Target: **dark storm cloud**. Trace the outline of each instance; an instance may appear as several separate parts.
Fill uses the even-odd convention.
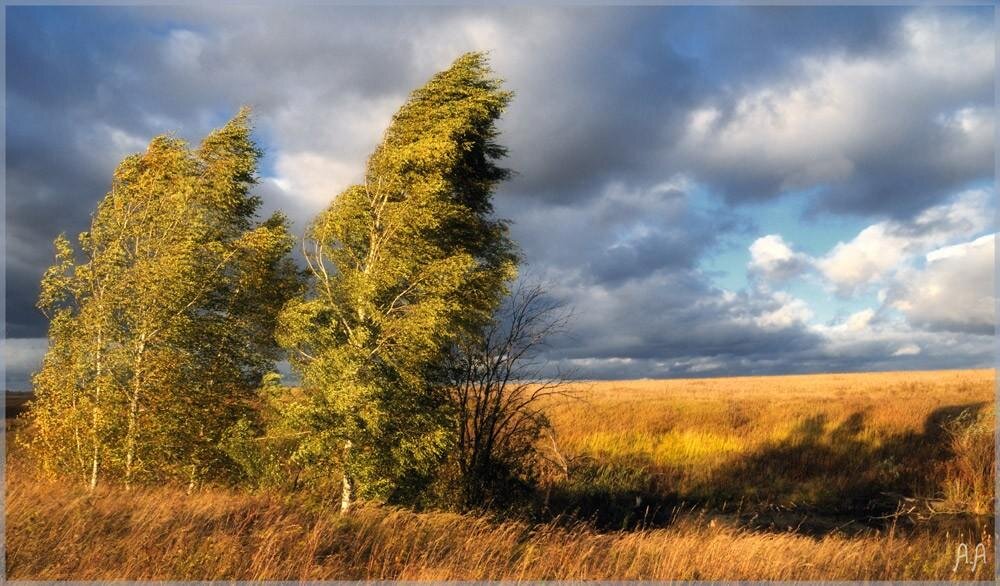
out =
[[[519,93],[505,121],[505,137],[513,155],[508,163],[519,171],[507,194],[558,201],[578,201],[595,196],[594,186],[649,171],[655,150],[669,128],[676,125],[695,85],[695,74],[654,32],[655,21],[605,9],[581,9],[568,27],[561,11],[500,10],[483,21],[477,11],[445,9],[394,10],[323,7],[308,9],[50,9],[19,7],[8,18],[8,225],[14,246],[10,247],[8,314],[10,336],[42,336],[44,324],[32,305],[54,235],[83,231],[96,203],[105,192],[116,160],[161,131],[196,139],[245,102],[255,105],[260,133],[273,151],[327,152],[358,167],[377,140],[385,120],[351,129],[355,114],[346,109],[382,99],[397,106],[409,90],[462,51],[493,41],[514,45],[506,52],[498,46],[493,59]],[[266,182],[260,186],[266,209],[285,208],[301,228],[319,206],[286,195],[278,185]],[[493,27],[502,38],[478,38]],[[347,121],[328,125],[324,117]]]
[[[596,289],[569,294],[584,309],[575,313],[573,330],[547,357],[549,370],[595,379],[722,376],[981,367],[992,362],[992,337],[956,331],[930,331],[896,321],[877,321],[853,332],[840,325],[832,328],[807,325],[793,298],[753,290],[732,295],[711,287],[700,275],[692,273],[672,273],[614,291],[613,296]]]
[[[144,99],[157,91],[151,83],[159,34],[141,27],[122,10],[79,10],[9,6],[7,17],[6,221],[7,225],[7,335],[11,337],[36,337],[45,335],[45,322],[34,306],[42,271],[52,262],[52,238],[65,231],[71,238],[87,228],[93,208],[110,186],[110,177],[116,163],[124,154],[141,149],[144,142],[155,133],[180,128],[157,125],[148,115],[155,112],[161,119],[184,114],[167,99]]]
[[[88,141],[85,132],[78,131],[61,116],[46,116],[40,105],[21,98],[13,88],[8,94],[8,123],[6,176],[7,251],[6,255],[7,303],[7,332],[9,336],[26,337],[41,335],[44,331],[40,314],[33,308],[41,273],[53,258],[52,239],[62,231],[72,236],[86,228],[96,200],[107,191],[113,161],[108,159],[109,141]]]
[[[501,198],[498,202],[498,214],[513,218],[512,235],[521,247],[528,262],[536,269],[557,271],[562,279],[571,279],[574,284],[582,286],[594,285],[614,289],[630,281],[666,271],[695,271],[698,261],[711,251],[721,250],[731,245],[728,238],[747,232],[751,224],[747,218],[721,205],[702,201],[687,191],[692,187],[683,177],[676,177],[652,184],[630,184],[614,182],[572,204],[563,205],[525,201],[519,198]]]
[[[345,94],[364,99],[395,98],[398,105],[409,90],[466,49],[489,49],[495,68],[517,95],[500,124],[511,153],[508,165],[518,172],[505,190],[508,195],[560,203],[576,202],[595,196],[606,183],[665,172],[665,149],[682,131],[686,112],[707,89],[693,59],[680,56],[663,33],[665,11],[653,7],[628,11],[591,7],[476,10],[459,8],[381,9],[314,8],[270,11],[263,15],[260,10],[203,10],[185,14],[195,24],[225,31],[203,34],[204,49],[197,61],[201,72],[223,80],[233,93],[252,96],[264,119],[290,116],[290,103],[327,100],[321,107],[332,108]],[[330,148],[337,137],[323,136],[304,123],[280,132],[299,149]],[[365,148],[352,155],[361,156],[370,148],[370,140],[361,143]],[[183,88],[190,87],[191,79],[171,84]],[[255,87],[261,79],[268,80],[264,90]]]
[[[781,355],[759,353],[751,355],[723,354],[712,356],[688,356],[666,359],[612,359],[579,361],[561,360],[549,365],[555,371],[585,373],[587,378],[613,380],[647,378],[691,378],[729,376],[888,371],[981,368],[992,361],[993,356],[987,345],[960,338],[947,338],[948,345],[932,346],[934,352],[903,356],[893,355],[899,346],[898,342],[857,343],[850,351],[834,351],[818,346],[796,349]]]
[[[887,6],[848,10],[833,6],[727,6],[723,7],[693,7],[672,9],[665,19],[663,36],[671,41],[680,53],[697,60],[700,71],[718,85],[738,86],[784,76],[787,63],[806,54],[816,54],[832,51],[863,57],[883,52],[894,40],[899,20],[911,9]]]
[[[551,49],[532,54],[507,75],[518,93],[504,127],[510,138],[513,166],[518,172],[508,189],[511,194],[559,203],[578,203],[596,195],[611,182],[663,176],[672,168],[664,150],[683,130],[684,114],[706,89],[693,60],[679,55],[662,33],[663,13],[652,8],[624,14],[606,8],[582,12],[573,25],[553,40]]]
[[[605,291],[596,288],[586,294],[585,312],[578,315],[573,333],[579,338],[577,345],[564,349],[560,355],[570,359],[595,358],[665,359],[692,357],[772,356],[793,350],[816,346],[821,342],[819,337],[807,331],[801,321],[791,314],[787,319],[768,320],[764,317],[783,308],[781,299],[744,293],[729,295],[710,286],[701,274],[689,271],[674,271],[631,283],[614,290],[614,295],[605,295]]]
[[[926,13],[897,8],[526,8],[224,7],[78,8],[9,7],[7,14],[7,335],[26,338],[44,336],[45,325],[33,304],[55,235],[85,230],[91,211],[107,189],[116,161],[163,131],[195,140],[246,103],[254,105],[257,134],[267,151],[259,187],[265,212],[280,209],[292,216],[297,231],[344,186],[359,179],[363,162],[406,93],[467,49],[489,49],[494,67],[517,94],[501,124],[515,177],[497,195],[497,212],[509,218],[532,271],[553,283],[553,294],[578,310],[573,335],[553,349],[555,359],[589,364],[580,370],[636,375],[795,369],[832,360],[820,335],[806,326],[796,301],[757,292],[723,292],[698,268],[701,260],[753,227],[743,212],[701,192],[706,187],[734,203],[773,198],[788,190],[817,189],[816,211],[907,215],[938,200],[950,188],[986,176],[992,160],[992,134],[985,140],[981,130],[992,122],[992,56],[986,82],[978,49],[990,27],[975,20],[981,11]],[[824,112],[825,98],[843,86],[860,97],[841,118]],[[691,134],[694,115],[710,108],[717,112],[698,137]],[[915,46],[909,23],[931,23],[918,37],[946,48]],[[875,354],[843,360],[858,366],[873,363]],[[892,354],[894,341],[868,349]],[[874,64],[876,76],[866,78],[864,64]]]

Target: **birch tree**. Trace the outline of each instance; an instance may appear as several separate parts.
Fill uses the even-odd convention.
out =
[[[222,431],[245,413],[247,399],[278,353],[271,333],[280,307],[295,290],[298,276],[288,256],[292,244],[284,218],[278,214],[259,224],[253,222],[260,200],[250,193],[260,152],[251,139],[248,110],[243,110],[225,126],[209,135],[196,150],[171,135],[155,137],[145,152],[127,157],[116,169],[111,188],[93,215],[90,230],[80,235],[78,253],[64,236],[56,240],[57,261],[43,277],[39,307],[50,317],[49,350],[33,382],[36,395],[28,416],[38,429],[34,446],[44,469],[53,474],[80,476],[92,488],[102,477],[122,480],[128,486],[140,480],[184,478],[190,483],[225,469],[225,458],[217,447]]]
[[[505,223],[492,217],[492,191],[510,172],[495,163],[507,153],[498,143],[495,123],[512,97],[492,75],[482,53],[467,53],[412,94],[394,117],[367,165],[363,182],[345,189],[311,224],[303,248],[309,275],[309,293],[290,302],[282,316],[279,335],[301,377],[307,399],[292,412],[304,437],[295,457],[338,468],[341,479],[341,509],[348,510],[354,498],[402,499],[414,479],[426,477],[449,444],[447,394],[434,375],[448,348],[462,333],[478,329],[488,321],[506,291],[505,285],[515,274],[517,257]]]

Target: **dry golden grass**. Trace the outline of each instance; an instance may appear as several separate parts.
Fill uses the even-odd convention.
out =
[[[840,374],[683,380],[656,380],[574,383],[580,401],[565,401],[549,409],[562,453],[586,457],[598,476],[617,484],[616,490],[631,482],[635,491],[669,492],[686,501],[741,498],[788,506],[829,506],[863,490],[900,492],[932,498],[945,498],[949,489],[943,485],[953,444],[949,439],[946,426],[957,417],[988,423],[987,438],[992,430],[995,370]],[[975,483],[992,504],[992,480]]]
[[[576,440],[593,432],[626,427],[629,433],[654,433],[676,429],[702,429],[747,436],[734,427],[734,407],[746,412],[743,422],[752,432],[751,441],[787,431],[797,419],[823,414],[835,419],[859,411],[867,412],[869,428],[890,431],[921,430],[928,414],[939,407],[992,402],[996,370],[982,369],[744,377],[693,379],[579,382],[570,384],[581,396],[582,402],[561,402],[551,413],[563,439]]]
[[[580,382],[571,384],[581,401],[564,401],[550,410],[561,440],[569,446],[584,447],[596,436],[625,438],[670,433],[693,432],[737,439],[744,450],[771,439],[787,437],[800,421],[821,415],[833,424],[857,412],[865,415],[864,433],[874,436],[911,431],[922,431],[930,414],[939,408],[990,403],[994,400],[995,370],[971,370],[835,374],[699,379]]]
[[[763,512],[776,503],[815,516],[849,498],[864,500],[891,488],[909,496],[932,496],[949,509],[974,510],[993,503],[992,467],[982,463],[992,452],[993,370],[975,371],[578,383],[581,399],[551,407],[560,451],[579,465],[570,478],[551,481],[552,500],[610,508],[615,499],[634,509],[634,495],[695,504],[681,512],[675,508],[645,530],[598,530],[623,525],[620,515],[604,526],[557,520],[534,524],[447,513],[417,513],[388,507],[364,506],[344,516],[294,495],[254,494],[215,487],[187,495],[182,488],[158,487],[126,492],[107,486],[90,495],[81,488],[38,481],[18,454],[8,454],[7,521],[7,572],[12,579],[169,579],[314,580],[318,579],[487,580],[595,579],[814,580],[992,579],[992,517],[960,523],[886,524],[877,529],[802,531],[797,527],[763,527],[746,522],[746,514],[723,513],[719,501],[740,498],[749,513]],[[958,544],[986,545],[988,563],[954,569]]]
[[[990,535],[942,536],[898,536],[881,534],[853,537],[833,534],[817,539],[791,533],[754,532],[696,517],[683,519],[665,529],[601,533],[585,526],[529,525],[515,522],[495,523],[481,518],[443,513],[416,513],[381,507],[365,507],[347,515],[313,510],[273,495],[248,495],[213,489],[188,496],[178,489],[145,489],[127,495],[105,489],[94,495],[62,486],[38,484],[15,476],[8,490],[7,568],[11,579],[146,580],[236,579],[245,580],[390,579],[411,580],[699,579],[842,580],[911,579],[986,579],[992,576],[992,564],[952,572],[958,543],[984,541],[991,553]]]

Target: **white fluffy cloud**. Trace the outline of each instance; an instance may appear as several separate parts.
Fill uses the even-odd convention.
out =
[[[844,334],[849,335],[866,331],[872,327],[876,316],[875,310],[871,308],[867,308],[851,314],[844,320],[831,326],[816,326],[819,331],[825,334]]]
[[[859,287],[876,281],[898,265],[906,254],[906,248],[910,246],[910,242],[887,232],[888,225],[881,223],[866,228],[851,241],[838,243],[835,248],[817,262],[818,267],[824,276],[836,289],[841,295],[848,296]]]
[[[988,335],[994,332],[996,298],[994,291],[995,234],[979,235],[991,226],[992,210],[990,194],[984,190],[972,190],[960,194],[950,203],[929,208],[909,222],[886,220],[867,227],[849,241],[839,243],[819,258],[812,258],[797,252],[777,234],[758,239],[750,246],[751,260],[748,267],[749,275],[780,276],[782,267],[791,263],[815,269],[826,284],[841,297],[850,298],[877,288],[881,308],[860,310],[838,324],[813,326],[814,331],[828,338],[841,338],[868,333],[890,322],[882,314],[887,311],[898,311],[907,322],[892,329],[902,336],[911,335],[913,327],[929,332],[947,331],[973,335]],[[913,356],[922,353],[924,346],[896,340],[892,356]],[[805,312],[799,312],[803,322],[810,319]],[[795,308],[789,306],[784,316]]]
[[[751,244],[749,249],[751,257],[748,267],[751,274],[762,277],[770,281],[785,281],[800,274],[809,268],[811,260],[807,255],[793,250],[779,234],[771,234],[759,238]]]
[[[901,346],[894,352],[893,352],[892,356],[912,356],[919,355],[922,350],[920,346],[912,343],[908,343]]]
[[[779,330],[803,325],[813,317],[813,313],[806,302],[792,296],[786,292],[779,291],[772,296],[773,301],[779,304],[776,308],[766,311],[755,317],[754,322],[759,326],[768,330]]]
[[[990,234],[968,242],[942,248],[926,254],[926,267],[908,271],[895,283],[888,296],[888,303],[903,313],[910,322],[932,329],[987,334],[994,333],[996,297],[994,292],[995,234]]]
[[[816,265],[822,275],[841,296],[849,296],[869,286],[885,282],[893,273],[906,267],[908,262],[937,247],[967,239],[990,226],[992,214],[989,194],[984,190],[973,190],[959,194],[953,202],[929,208],[909,222],[886,220],[863,229],[853,240],[838,243],[831,251],[817,260]]]

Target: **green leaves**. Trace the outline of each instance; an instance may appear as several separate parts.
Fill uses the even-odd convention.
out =
[[[323,438],[323,449],[339,455],[350,441],[350,459],[339,466],[361,483],[357,489],[368,498],[387,498],[405,488],[406,479],[424,475],[439,461],[449,434],[443,392],[434,374],[449,344],[487,322],[505,292],[505,283],[515,275],[517,256],[504,223],[490,217],[492,189],[510,173],[494,164],[506,151],[493,142],[497,134],[495,122],[511,97],[491,75],[483,54],[469,53],[414,92],[392,120],[382,142],[368,160],[364,183],[346,188],[310,226],[305,248],[310,280],[308,293],[284,308],[278,338],[289,351],[296,369],[301,373],[311,415],[302,428],[312,436],[302,449],[316,450],[316,438]]]
[[[235,466],[219,447],[223,431],[251,412],[247,401],[279,353],[272,336],[279,309],[300,287],[299,275],[288,256],[292,245],[285,218],[279,214],[258,225],[253,221],[260,201],[250,193],[260,152],[250,137],[249,111],[244,109],[230,123],[209,135],[195,151],[174,136],[154,137],[146,152],[126,157],[115,171],[111,190],[99,204],[88,232],[81,234],[79,256],[63,236],[56,240],[56,262],[43,279],[39,305],[52,315],[49,352],[34,382],[37,397],[29,416],[40,431],[35,447],[44,468],[55,474],[78,474],[92,486],[101,478],[135,481],[174,478],[193,481],[227,475]]]

